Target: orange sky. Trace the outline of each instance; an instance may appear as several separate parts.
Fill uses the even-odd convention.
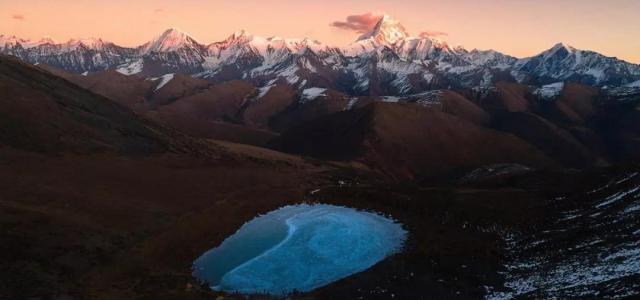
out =
[[[580,49],[589,49],[640,64],[640,1],[636,0],[483,0],[324,0],[320,1],[296,0],[180,0],[104,0],[0,0],[0,33],[35,39],[46,35],[63,42],[70,38],[96,36],[127,46],[139,45],[170,27],[176,27],[190,34],[202,44],[220,40],[240,29],[264,36],[300,37],[307,36],[337,46],[345,45],[356,38],[358,34],[328,26],[332,21],[344,21],[347,15],[369,12],[385,12],[400,20],[411,33],[416,35],[425,31],[443,31],[449,35],[445,39],[453,45],[462,45],[467,48],[492,49],[520,57],[536,54],[562,41]]]

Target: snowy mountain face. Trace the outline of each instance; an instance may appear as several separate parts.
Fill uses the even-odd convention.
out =
[[[206,52],[206,48],[188,35],[174,28],[167,30],[151,41],[138,48],[138,55],[142,57],[146,66],[154,66],[145,73],[151,73],[148,75],[157,75],[158,70],[161,73],[175,72],[192,73],[202,71],[202,65],[205,60]]]
[[[30,43],[30,41],[28,40],[21,39],[14,36],[8,36],[0,35],[0,49],[10,48],[16,46],[14,45],[21,44],[26,45]]]
[[[482,51],[474,50],[470,52],[461,47],[452,48],[445,42],[433,37],[413,37],[409,35],[401,24],[388,16],[384,16],[370,33],[364,34],[354,43],[348,46],[344,50],[345,55],[356,61],[363,57],[376,57],[380,58],[376,63],[377,67],[368,71],[372,74],[383,74],[395,89],[397,94],[403,95],[421,92],[426,89],[460,87],[460,88],[490,85],[495,73],[509,68],[517,59],[494,51]],[[362,80],[358,85],[363,86],[366,80]],[[372,82],[377,78],[366,78]],[[364,72],[355,72],[360,75]]]
[[[135,55],[135,50],[118,46],[112,43],[104,41],[100,39],[74,39],[64,43],[57,43],[51,39],[46,38],[36,42],[20,39],[13,37],[7,38],[0,36],[0,53],[12,55],[16,56],[26,61],[36,64],[46,64],[72,72],[79,73],[96,71],[108,69],[127,62],[129,57]]]
[[[47,38],[36,42],[0,35],[0,53],[16,56],[32,63],[42,63],[78,73],[115,69],[124,74],[146,77],[157,77],[171,73],[181,73],[216,81],[240,79],[251,81],[261,88],[277,83],[290,85],[300,90],[314,87],[329,88],[353,95],[410,95],[434,89],[469,88],[488,88],[499,80],[510,80],[538,86],[567,81],[571,81],[600,86],[624,86],[640,80],[640,66],[593,52],[580,50],[560,44],[534,57],[518,59],[493,50],[467,50],[461,47],[452,47],[444,41],[428,36],[412,37],[397,19],[384,15],[372,30],[360,36],[354,43],[342,48],[330,47],[311,39],[286,39],[277,37],[263,38],[240,30],[223,41],[205,45],[177,29],[170,29],[138,48],[126,48],[98,39],[82,39],[59,43]]]
[[[393,45],[408,38],[409,34],[405,28],[396,20],[387,15],[384,15],[370,32],[364,34],[355,42],[358,44],[371,44],[375,48],[381,46],[385,46]]]
[[[550,49],[534,57],[519,60],[514,66],[512,72],[515,74],[525,74],[535,78],[541,83],[548,83],[556,81],[568,81],[579,82],[592,85],[622,85],[627,84],[640,77],[640,65],[631,64],[615,58],[605,56],[595,52],[589,51],[579,50],[564,44],[558,44]]]
[[[217,81],[233,79],[251,80],[259,87],[268,87],[277,83],[291,85],[301,90],[307,87],[314,87],[318,86],[335,88],[341,90],[348,90],[351,86],[339,87],[345,81],[340,79],[344,74],[346,62],[344,57],[339,49],[329,47],[317,41],[306,39],[285,39],[277,37],[263,38],[242,31],[234,34],[222,42],[214,43],[208,46],[204,66],[205,71],[196,75],[211,80]]]
[[[142,55],[154,52],[162,53],[165,52],[191,51],[198,52],[203,52],[203,47],[191,37],[184,33],[173,28],[167,30],[151,41],[141,46],[140,50]]]

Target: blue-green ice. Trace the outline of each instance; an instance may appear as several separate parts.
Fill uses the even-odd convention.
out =
[[[379,214],[331,205],[302,205],[287,206],[258,217],[242,226],[236,233],[225,240],[220,246],[205,253],[194,262],[194,276],[210,285],[213,289],[248,294],[262,294],[283,295],[295,291],[306,292],[367,269],[388,256],[400,250],[407,234],[400,224]]]

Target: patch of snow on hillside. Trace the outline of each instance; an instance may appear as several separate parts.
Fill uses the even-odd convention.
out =
[[[317,69],[310,63],[308,59],[304,59],[303,66],[306,69],[313,73],[317,73]]]
[[[274,85],[267,85],[267,86],[260,88],[259,89],[258,99],[264,97]]]
[[[449,63],[444,62],[440,62],[436,67],[437,71],[453,74],[459,75],[465,73],[476,70],[478,67],[474,65],[454,66]]]
[[[310,101],[322,96],[322,97],[326,97],[325,90],[326,92],[326,88],[322,88],[312,87],[314,88],[310,88],[303,90],[302,94],[302,98],[303,102]]]
[[[602,202],[596,205],[595,207],[598,208],[602,208],[614,203],[622,199],[628,195],[633,194],[639,191],[640,191],[640,186],[638,186],[631,189],[618,192],[608,197]]]
[[[557,97],[561,92],[564,87],[564,82],[558,82],[547,85],[545,85],[538,89],[534,91],[534,94],[539,96],[545,99],[549,99]]]
[[[603,69],[589,69],[584,73],[594,77],[596,83],[598,84],[606,80],[606,75]]]
[[[435,76],[433,74],[426,72],[423,74],[423,78],[429,83],[431,83]]]
[[[509,73],[515,78],[518,83],[522,83],[526,80],[527,76],[528,75],[524,72],[514,70]]]
[[[255,99],[259,99],[265,96],[275,84],[276,79],[269,81],[264,87],[259,88],[259,93],[257,98]]]
[[[440,90],[434,90],[436,91],[431,91],[425,92],[417,95],[415,96],[420,97],[416,101],[416,103],[426,107],[438,105],[442,104],[441,103],[442,95],[442,91]]]
[[[358,101],[358,98],[356,97],[352,97],[354,98],[350,98],[348,103],[347,104],[345,108],[345,110],[349,110],[353,109],[353,108]]]
[[[636,280],[640,272],[640,241],[636,236],[640,232],[638,220],[640,209],[640,186],[636,184],[630,185],[628,181],[638,174],[634,173],[619,180],[613,181],[584,195],[581,199],[591,201],[592,205],[583,202],[578,206],[571,206],[561,213],[556,221],[550,222],[543,228],[529,234],[506,234],[504,238],[509,259],[505,265],[505,288],[487,288],[487,299],[540,298],[620,298],[637,293],[640,289],[640,283]],[[555,247],[555,251],[549,251],[549,247]]]
[[[291,66],[278,73],[278,77],[283,77],[290,84],[296,84],[300,79],[296,73],[298,72],[298,67],[296,66]]]
[[[636,81],[632,83],[626,85],[626,87],[635,87],[640,88],[640,80]]]
[[[400,97],[392,96],[383,96],[382,98],[381,96],[381,101],[384,102],[392,103],[396,103],[400,101]]]
[[[136,74],[142,72],[144,63],[142,59],[140,59],[128,65],[124,65],[116,69],[116,71],[122,74],[127,75],[131,75]]]
[[[167,84],[170,81],[174,78],[174,74],[172,73],[170,74],[166,74],[160,77],[161,81],[157,86],[155,89],[155,91],[157,91]]]

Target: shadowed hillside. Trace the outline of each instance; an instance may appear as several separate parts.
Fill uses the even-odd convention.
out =
[[[381,171],[394,176],[407,178],[432,176],[439,174],[450,174],[460,170],[493,163],[519,163],[539,167],[552,165],[551,160],[533,147],[515,136],[487,129],[437,110],[412,104],[375,103],[361,109],[340,113],[313,121],[285,133],[273,143],[274,147],[289,152],[313,156],[326,159],[357,160],[374,166]]]
[[[79,153],[104,151],[135,154],[167,151],[173,147],[173,137],[156,125],[138,117],[131,110],[108,99],[83,89],[46,71],[21,62],[16,59],[2,56],[0,60],[0,123],[0,139],[3,144],[22,149],[49,152],[66,151]]]

